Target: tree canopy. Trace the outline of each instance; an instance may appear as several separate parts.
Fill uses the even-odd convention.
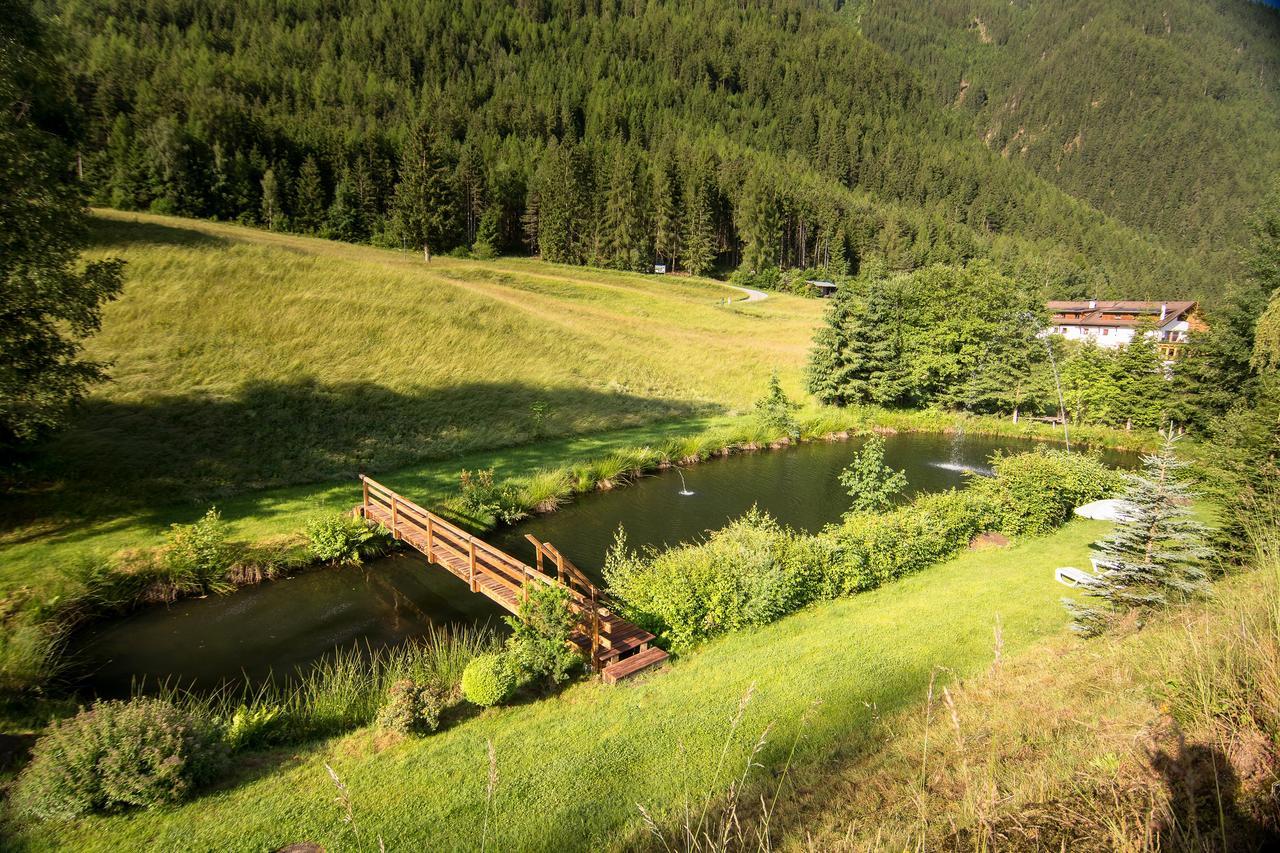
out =
[[[1183,293],[1212,290],[1217,284],[1177,244],[1123,226],[982,145],[966,122],[935,105],[912,67],[868,41],[830,0],[777,0],[748,4],[719,0],[636,5],[622,0],[571,0],[432,2],[345,0],[334,5],[272,0],[41,0],[70,31],[79,105],[87,119],[83,169],[97,203],[227,219],[348,239],[444,251],[471,246],[486,211],[494,224],[485,244],[496,251],[535,251],[548,260],[641,269],[660,259],[670,267],[700,272],[733,265],[856,269],[874,259],[899,272],[986,257],[1009,271],[1034,269],[1045,289],[1064,296],[1158,297],[1175,281]]]
[[[75,144],[79,130],[68,79],[55,60],[57,46],[52,35],[24,2],[0,0],[0,16],[6,23],[0,38],[0,449],[10,449],[37,437],[60,424],[70,404],[81,398],[89,384],[104,379],[104,366],[81,358],[81,339],[98,328],[101,304],[121,289],[120,262],[100,261],[81,266],[77,258],[84,235],[83,197],[75,172]]]

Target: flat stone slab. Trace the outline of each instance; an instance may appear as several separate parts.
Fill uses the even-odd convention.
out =
[[[1090,519],[1109,521],[1122,521],[1129,517],[1132,511],[1132,506],[1128,502],[1117,499],[1108,499],[1092,502],[1075,508],[1074,513],[1079,516]]]

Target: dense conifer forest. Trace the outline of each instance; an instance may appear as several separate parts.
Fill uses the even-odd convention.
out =
[[[1158,235],[1195,256],[1222,276],[1236,273],[1234,249],[1243,243],[1249,221],[1280,171],[1280,14],[1247,0],[1172,0],[1158,4],[1089,0],[1066,3],[996,0],[870,0],[845,7],[850,20],[870,39],[917,70],[939,105],[973,122],[974,132],[994,151],[1012,162],[1023,162],[1056,186],[1130,225]]]
[[[916,66],[913,51],[877,26],[887,51],[860,34],[858,10],[810,0],[657,2],[558,0],[372,3],[367,0],[41,0],[62,23],[86,133],[80,165],[98,204],[231,220],[425,252],[534,253],[555,261],[647,270],[655,260],[684,271],[802,266],[854,273],[870,258],[897,272],[986,258],[1046,293],[1108,297],[1211,296],[1223,287],[1213,263],[1201,263],[1173,231],[1134,216],[1129,226],[1034,175],[1035,158],[1001,156],[1003,147],[976,134],[971,116],[938,103],[934,68]],[[1178,197],[1162,205],[1147,195],[1132,204],[1178,216]],[[1141,139],[1128,146],[1141,159]]]

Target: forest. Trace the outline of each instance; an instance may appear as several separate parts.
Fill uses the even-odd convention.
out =
[[[1044,179],[1125,223],[1173,243],[1224,278],[1241,272],[1235,249],[1247,239],[1248,223],[1280,172],[1280,128],[1275,119],[1280,107],[1280,15],[1246,0],[1171,0],[1157,4],[1091,0],[1063,3],[992,0],[940,0],[926,4],[895,0],[849,4],[844,11],[868,38],[916,69],[938,105],[972,123],[973,132],[1003,157],[1026,164]]]
[[[967,116],[939,107],[917,70],[862,36],[839,3],[780,0],[748,4],[709,0],[680,4],[554,0],[404,3],[151,0],[40,0],[62,24],[84,131],[79,166],[97,204],[220,219],[423,252],[530,253],[548,260],[647,271],[655,261],[685,271],[846,266],[853,272],[870,259],[895,272],[984,258],[1055,296],[1156,297],[1168,293],[1212,297],[1222,282],[1175,240],[1129,228],[982,144]]]

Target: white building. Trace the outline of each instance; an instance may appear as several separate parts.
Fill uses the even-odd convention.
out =
[[[1131,342],[1140,329],[1155,339],[1163,359],[1173,361],[1187,342],[1189,332],[1201,330],[1204,326],[1197,316],[1197,303],[1193,301],[1178,301],[1160,302],[1083,300],[1079,301],[1050,301],[1047,306],[1051,315],[1048,333],[1061,335],[1068,340],[1082,341],[1093,340],[1102,348],[1116,348]]]

